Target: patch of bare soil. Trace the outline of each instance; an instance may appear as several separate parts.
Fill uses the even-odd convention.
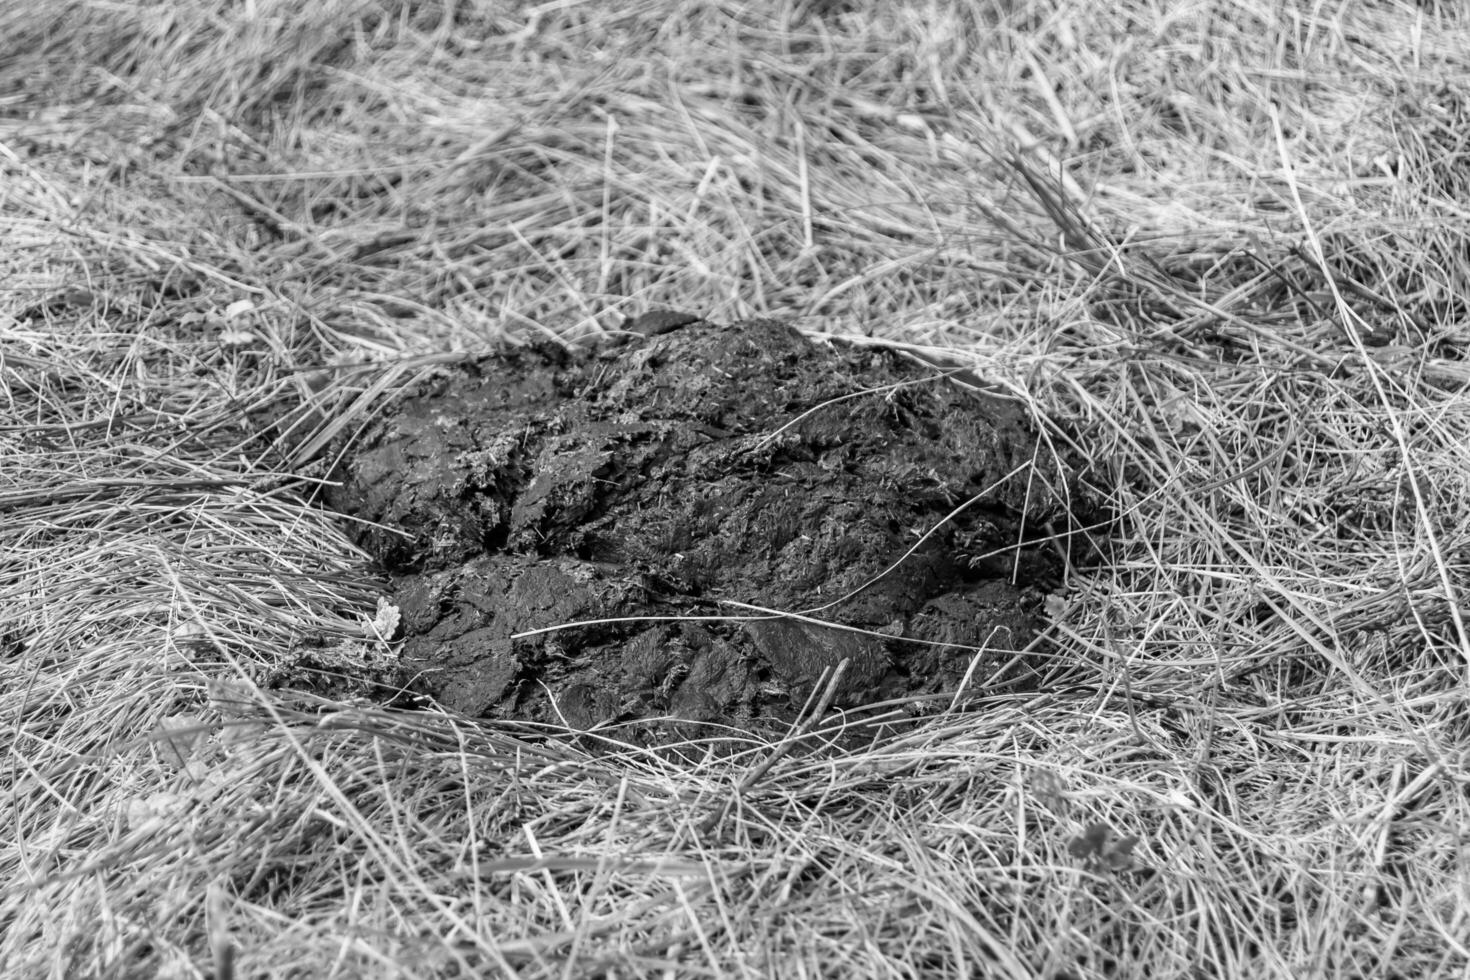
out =
[[[328,504],[381,527],[362,530],[359,540],[387,573],[402,617],[403,661],[413,688],[470,715],[531,720],[585,730],[616,722],[619,737],[658,743],[702,731],[704,722],[767,731],[788,723],[844,660],[832,705],[846,710],[902,698],[922,707],[1029,681],[1036,665],[1022,651],[1037,635],[1040,598],[1060,581],[1077,482],[1039,442],[1020,406],[959,387],[936,370],[890,352],[818,345],[776,321],[752,321],[725,327],[668,317],[641,322],[641,336],[585,354],[529,348],[452,368],[389,408],[349,449]]]

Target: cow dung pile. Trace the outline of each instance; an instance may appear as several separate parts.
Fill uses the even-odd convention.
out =
[[[400,617],[399,684],[469,716],[529,721],[654,745],[721,731],[778,733],[821,697],[851,720],[882,710],[922,713],[1037,680],[1038,616],[1044,594],[1056,587],[1082,536],[1067,532],[1084,522],[1075,470],[1040,438],[1021,405],[956,384],[949,373],[878,348],[818,344],[778,321],[758,320],[722,326],[670,316],[645,322],[650,329],[585,352],[533,346],[444,368],[396,401],[340,451],[328,505],[355,518],[358,539],[386,577]]]

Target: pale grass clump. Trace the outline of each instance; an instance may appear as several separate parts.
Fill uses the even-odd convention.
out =
[[[1451,4],[869,3],[420,4],[387,2],[114,5],[75,1],[0,11],[0,202],[7,292],[0,310],[0,671],[7,754],[0,975],[45,976],[1460,976],[1469,965],[1466,779],[1470,448],[1466,97],[1470,25]],[[1041,653],[1051,668],[1034,691],[1004,691],[863,752],[826,750],[820,724],[802,740],[667,755],[378,706],[364,698],[275,686],[280,679],[350,670],[359,696],[393,673],[378,597],[341,520],[306,503],[340,437],[438,362],[512,338],[586,339],[656,305],[694,310],[721,321],[776,314],[815,334],[897,347],[1026,401],[1054,444],[1081,450],[1115,517],[1101,562],[1073,574]]]

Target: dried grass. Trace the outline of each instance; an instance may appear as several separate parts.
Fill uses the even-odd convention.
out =
[[[0,974],[11,977],[708,976],[1461,976],[1468,968],[1467,574],[1470,570],[1470,311],[1467,306],[1470,24],[1454,5],[1183,3],[740,3],[521,4],[400,2],[117,4],[73,0],[0,9],[0,206],[7,291],[0,310],[0,708],[6,752]],[[531,731],[277,690],[270,682],[305,665],[371,675],[394,656],[375,630],[378,591],[335,518],[301,502],[325,471],[324,446],[438,361],[512,338],[585,339],[657,305],[722,319],[779,314],[811,332],[897,346],[1023,398],[1089,455],[1120,519],[1111,558],[1058,595],[1044,690],[1001,695],[863,754],[753,744],[733,758],[690,747],[683,761],[612,745],[595,753]]]

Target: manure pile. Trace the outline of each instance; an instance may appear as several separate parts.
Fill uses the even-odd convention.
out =
[[[357,538],[389,577],[403,640],[401,683],[457,711],[592,730],[614,726],[620,738],[653,743],[710,733],[709,724],[750,731],[779,731],[816,700],[844,710],[901,702],[909,715],[1038,679],[1035,640],[1042,601],[1083,546],[1079,469],[1043,442],[1020,405],[954,384],[946,372],[885,350],[818,345],[778,321],[758,320],[723,327],[686,317],[654,316],[634,325],[639,332],[590,351],[529,347],[445,369],[398,401],[349,444],[343,443],[330,506],[365,521]]]

